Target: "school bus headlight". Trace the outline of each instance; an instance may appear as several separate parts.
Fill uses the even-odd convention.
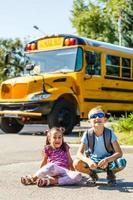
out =
[[[51,96],[51,94],[49,93],[42,93],[38,94],[32,95],[29,96],[29,100],[33,100],[32,101],[36,100],[40,100],[45,99]]]

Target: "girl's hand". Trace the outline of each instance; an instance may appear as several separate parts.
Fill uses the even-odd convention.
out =
[[[98,163],[98,167],[102,169],[103,169],[107,168],[108,164],[108,162],[106,158],[104,159],[103,159]]]

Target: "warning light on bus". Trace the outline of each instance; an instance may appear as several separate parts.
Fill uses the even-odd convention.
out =
[[[37,49],[37,46],[35,42],[33,43],[31,43],[27,44],[27,45],[25,49],[26,51],[35,50]]]
[[[74,38],[69,38],[65,39],[64,43],[66,47],[67,46],[76,45],[76,39]]]

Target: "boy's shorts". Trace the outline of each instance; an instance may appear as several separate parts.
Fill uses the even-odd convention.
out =
[[[126,162],[125,158],[121,157],[117,159],[116,160],[109,163],[108,165],[110,170],[114,170],[124,168],[126,166],[127,160]],[[105,158],[90,158],[97,164],[103,159]],[[107,171],[107,169],[103,169],[97,168],[98,169],[94,170],[96,173],[105,172]],[[85,164],[85,168],[89,168],[89,166],[86,162]]]

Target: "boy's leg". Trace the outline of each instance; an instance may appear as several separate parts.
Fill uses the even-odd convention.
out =
[[[109,163],[108,165],[110,170],[111,170],[115,173],[116,173],[123,170],[126,166],[126,160],[122,157],[121,157],[117,159],[116,160]]]
[[[116,160],[110,163],[109,164],[107,168],[107,176],[108,184],[112,186],[114,186],[116,183],[116,178],[115,173],[116,173],[122,170],[126,167],[126,160],[125,159],[121,157],[122,158],[119,158]]]
[[[111,170],[115,173],[122,171],[126,166],[127,161],[122,157],[119,158],[113,162],[115,163],[113,169]]]
[[[98,176],[97,173],[96,173],[90,169],[88,165],[86,165],[88,164],[78,159],[76,159],[73,164],[73,165],[75,169],[76,170],[89,175],[90,177],[87,182],[88,186],[89,184],[94,185],[95,185],[96,181],[98,180]]]
[[[107,168],[107,177],[108,185],[111,186],[115,186],[116,184],[116,177],[113,171],[109,169],[109,165]]]
[[[87,174],[91,174],[91,169],[90,171],[89,165],[87,168],[87,164],[84,162],[78,159],[76,159],[75,161],[74,159],[73,165],[75,170],[76,170],[83,173]]]

